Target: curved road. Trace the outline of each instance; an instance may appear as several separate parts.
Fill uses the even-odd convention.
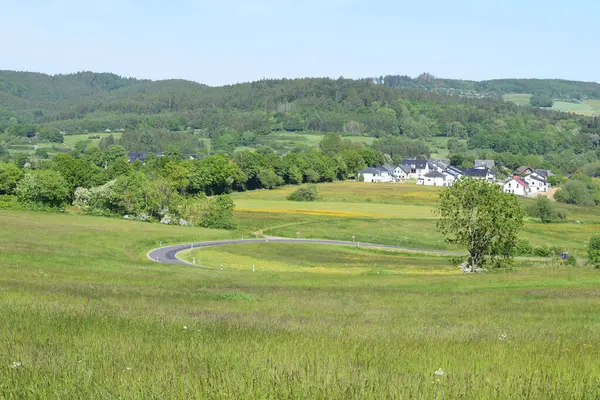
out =
[[[148,258],[154,261],[169,264],[187,265],[201,267],[178,259],[176,255],[181,252],[193,248],[211,247],[227,245],[251,243],[264,243],[268,242],[283,243],[296,243],[313,244],[330,245],[353,246],[372,248],[400,250],[405,251],[411,251],[423,253],[432,253],[446,255],[457,255],[462,253],[446,251],[409,248],[396,246],[365,243],[361,243],[333,240],[309,239],[279,238],[258,238],[254,239],[239,239],[212,241],[182,244],[167,246],[155,249],[147,253]]]

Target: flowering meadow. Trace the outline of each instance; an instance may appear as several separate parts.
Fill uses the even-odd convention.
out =
[[[208,248],[180,255],[212,269],[154,263],[145,257],[148,250],[167,244],[268,235],[330,238],[396,244],[452,251],[434,231],[435,221],[427,211],[412,215],[354,216],[296,213],[297,201],[285,207],[278,191],[262,192],[262,210],[248,197],[248,210],[234,212],[239,228],[233,231],[166,225],[81,215],[70,209],[64,214],[36,212],[2,211],[0,220],[0,398],[120,398],[331,399],[368,398],[597,399],[600,392],[600,271],[583,265],[569,266],[555,259],[518,258],[512,269],[482,274],[462,274],[451,255],[321,245],[266,243]],[[580,257],[586,256],[585,238],[599,226],[597,216],[583,208],[572,207],[569,222],[549,226],[527,220],[523,236],[536,246],[565,243]],[[385,215],[387,204],[371,200],[354,185],[332,184],[320,190],[324,199],[311,203],[312,210],[363,212],[371,206]],[[417,203],[406,201],[377,187],[391,205],[431,208],[433,203],[420,194]],[[345,207],[343,197],[356,208]]]

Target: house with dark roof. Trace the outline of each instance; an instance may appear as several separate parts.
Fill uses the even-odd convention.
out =
[[[419,177],[424,175],[433,169],[429,161],[427,160],[405,159],[407,160],[402,160],[401,165],[410,167],[411,171],[409,174],[409,178],[413,179],[417,179]]]
[[[455,180],[447,180],[448,174],[440,172],[433,170],[418,178],[417,184],[428,186],[451,186],[451,183]]]
[[[486,180],[489,182],[494,182],[496,178],[496,173],[486,168],[462,168],[451,166],[446,169],[446,173],[451,176],[452,180],[456,180],[465,177],[470,177],[476,179]]]
[[[394,167],[384,166],[379,166],[375,167],[371,167],[358,171],[359,181],[362,175],[362,182],[392,182],[396,179],[394,177],[395,169]]]
[[[524,176],[532,173],[536,170],[532,167],[528,166],[520,166],[514,171],[514,175],[520,176]]]
[[[404,180],[408,179],[411,173],[411,167],[407,165],[398,165],[395,170],[396,178],[400,180]]]
[[[486,180],[489,182],[494,182],[496,178],[496,174],[487,168],[467,168],[462,170],[463,175],[469,177],[476,179]]]
[[[531,192],[529,184],[520,177],[516,175],[508,179],[503,185],[503,191],[506,193],[512,193],[517,195],[526,196],[530,194]]]
[[[492,169],[495,165],[495,161],[493,160],[476,160],[478,159],[474,160],[474,168],[477,169],[485,169],[483,168]]]
[[[133,163],[131,162],[139,161],[143,163],[145,161],[147,157],[147,153],[143,152],[129,152],[128,155],[128,162]]]
[[[543,193],[547,192],[550,185],[548,184],[546,176],[543,175],[536,170],[536,171],[521,178],[530,186],[530,191],[532,195],[542,192]]]
[[[545,169],[536,169],[535,172],[541,176],[545,177],[547,180],[547,178],[555,175],[551,170]]]

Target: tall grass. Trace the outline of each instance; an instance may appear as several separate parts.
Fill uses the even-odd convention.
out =
[[[232,247],[209,250],[222,257],[208,262],[226,262],[226,255],[289,265],[279,270],[204,270],[191,267],[163,265],[145,259],[145,252],[159,243],[232,237],[229,232],[163,226],[81,216],[4,212],[0,214],[0,392],[1,398],[313,398],[317,399],[348,398],[597,398],[600,394],[600,281],[597,270],[519,265],[519,272],[473,276],[457,275],[445,266],[445,259],[398,253],[317,247],[309,256],[309,248]],[[318,274],[294,269],[294,257],[310,257],[309,262],[327,265]],[[393,271],[389,274],[336,272],[350,261],[357,272],[373,270],[375,264]]]

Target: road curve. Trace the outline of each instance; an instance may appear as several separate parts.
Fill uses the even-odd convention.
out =
[[[210,241],[175,245],[167,246],[155,249],[147,253],[148,258],[154,261],[167,264],[189,265],[199,267],[199,266],[178,259],[176,255],[181,252],[193,248],[212,247],[228,245],[252,243],[265,243],[269,242],[282,243],[294,243],[347,246],[354,246],[370,248],[389,249],[404,251],[411,251],[425,253],[431,253],[445,255],[457,255],[462,253],[448,251],[421,249],[387,245],[376,244],[333,240],[315,239],[277,238],[258,238],[254,239],[239,239]],[[203,268],[214,269],[209,267],[201,267]]]

